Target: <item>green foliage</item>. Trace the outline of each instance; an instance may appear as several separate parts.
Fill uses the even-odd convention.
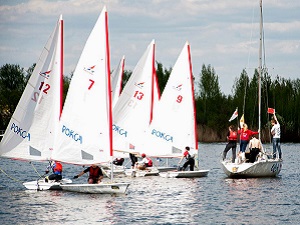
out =
[[[202,65],[202,70],[200,76],[198,87],[199,87],[199,93],[196,99],[196,108],[197,116],[196,118],[198,123],[202,125],[206,125],[211,128],[215,129],[219,133],[216,135],[221,136],[223,129],[227,126],[226,119],[228,122],[228,118],[223,115],[228,115],[228,111],[234,108],[229,109],[229,105],[231,105],[228,100],[231,99],[221,93],[219,83],[219,79],[215,72],[214,68],[209,65],[208,66]]]
[[[4,64],[0,69],[0,110],[1,108],[0,115],[0,129],[5,129],[11,117],[14,110],[17,105],[25,87],[26,83],[26,75],[23,68],[18,65]]]
[[[206,67],[203,63],[202,68],[202,70],[200,75],[199,90],[199,94],[201,98],[206,99],[212,99],[217,98],[221,96],[221,93],[219,85],[218,77],[215,73],[215,72],[214,68],[209,65]]]
[[[194,86],[198,88],[195,98],[197,124],[203,128],[214,132],[213,136],[215,141],[225,141],[224,136],[226,134],[228,125],[236,122],[236,120],[230,123],[228,121],[237,106],[239,110],[239,117],[244,113],[246,123],[248,124],[250,129],[258,129],[258,73],[255,69],[253,76],[249,77],[245,70],[242,70],[240,76],[235,79],[232,90],[232,95],[226,96],[220,92],[219,78],[214,69],[211,65],[206,66],[202,64],[202,69],[199,75],[199,83]],[[269,136],[271,114],[267,114],[267,108],[275,108],[277,117],[281,125],[282,131],[282,141],[291,141],[300,142],[300,79],[293,80],[289,79],[285,79],[278,76],[273,81],[267,71],[263,70],[261,90],[262,97],[261,102],[261,115],[262,127]],[[35,66],[34,63],[26,72],[18,65],[5,64],[0,69],[0,130],[5,130],[10,118],[16,107],[28,80],[32,73]],[[161,63],[157,62],[157,73],[159,89],[162,93],[173,68],[165,69]],[[73,73],[68,76],[64,76],[64,99],[65,99]],[[122,88],[123,88],[131,75],[132,71],[125,70],[123,75]]]
[[[132,71],[126,70],[124,70],[122,82],[122,90],[123,90],[127,82],[132,74]]]
[[[167,69],[163,67],[162,63],[156,62],[157,66],[156,74],[158,79],[159,89],[161,93],[162,93],[167,82],[172,70],[172,68]]]

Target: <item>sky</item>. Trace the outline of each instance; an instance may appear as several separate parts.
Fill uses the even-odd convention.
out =
[[[69,75],[75,68],[86,40],[102,10],[103,6],[107,7],[109,23],[109,30],[111,61],[111,68],[115,69],[124,54],[126,59],[125,70],[133,70],[138,61],[151,41],[155,38],[156,44],[156,60],[168,69],[173,67],[186,41],[190,42],[192,58],[193,73],[196,78],[197,85],[203,64],[212,66],[219,79],[221,92],[227,95],[231,94],[235,79],[239,77],[244,68],[250,77],[258,66],[259,28],[259,0],[138,0],[0,0],[0,67],[7,63],[12,64],[17,64],[26,69],[38,60],[44,46],[62,13],[64,21],[64,74]],[[264,24],[265,62],[272,79],[279,77],[294,79],[300,78],[300,0],[263,0],[263,6]]]

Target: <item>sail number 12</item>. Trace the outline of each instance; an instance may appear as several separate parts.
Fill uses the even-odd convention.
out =
[[[43,92],[43,93],[48,94],[49,88],[50,90],[50,85],[48,84],[46,84],[43,82],[42,81],[38,89]],[[39,94],[39,92],[35,92],[34,91],[33,96],[31,99],[35,102],[39,101],[38,100]],[[43,98],[41,98],[39,103],[41,103],[41,102]]]

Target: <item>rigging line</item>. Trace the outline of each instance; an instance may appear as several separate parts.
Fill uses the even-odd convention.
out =
[[[252,16],[251,29],[250,40],[250,44],[248,48],[248,54],[247,67],[246,67],[247,69],[245,70],[248,77],[248,72],[247,71],[249,68],[250,60],[251,50],[251,46],[250,46],[252,42],[253,38],[254,22],[254,16],[256,7],[256,3],[253,3],[252,12]],[[247,93],[247,87],[246,80],[247,82],[246,78],[245,81],[244,88],[245,86],[244,93],[243,105],[243,109],[242,111],[244,115],[245,112],[246,97]]]
[[[267,107],[269,107],[268,90],[266,79],[267,81],[266,76],[270,74],[268,74],[268,69],[266,65],[266,55],[265,38],[264,23],[263,12],[262,15],[262,34],[263,52],[263,62],[262,71],[262,75],[261,79],[262,79],[265,81],[261,83],[264,85],[265,93],[265,95]],[[269,132],[268,131],[269,142],[271,143],[272,141],[271,133]],[[268,121],[267,125],[268,123],[268,130],[270,130],[270,124]],[[269,119],[270,121],[269,115],[267,112],[267,118],[269,122]]]
[[[40,177],[41,177],[40,173],[39,173],[32,162],[29,163],[32,165],[32,166],[34,170],[38,175]]]
[[[0,171],[12,180],[17,181],[15,182],[23,183],[23,182],[9,175],[0,167]]]

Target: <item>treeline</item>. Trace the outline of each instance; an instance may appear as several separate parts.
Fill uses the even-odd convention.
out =
[[[239,117],[244,114],[245,121],[251,130],[258,130],[258,74],[257,70],[253,71],[253,75],[249,76],[245,70],[233,81],[232,94],[226,95],[221,92],[219,82],[219,78],[214,69],[211,65],[203,65],[200,74],[193,76],[198,78],[199,82],[195,82],[195,96],[196,116],[198,127],[198,140],[204,142],[211,142],[226,141],[227,128],[231,124],[238,124],[237,119],[231,122],[227,121],[238,107]],[[277,117],[281,125],[282,137],[282,142],[300,142],[300,79],[293,80],[282,78],[278,76],[273,80],[266,70],[263,70],[261,89],[261,130],[263,142],[270,142],[270,131],[271,125],[270,123],[271,115],[267,113],[267,108],[275,108]],[[0,130],[5,130],[7,125],[22,94],[28,80],[34,68],[35,63],[26,71],[18,65],[5,64],[0,69]],[[164,68],[162,64],[157,61],[157,74],[159,86],[162,93],[169,76],[173,68]],[[66,95],[72,74],[68,76],[64,76],[64,98]],[[123,86],[126,84],[132,72],[125,70],[123,78]]]

